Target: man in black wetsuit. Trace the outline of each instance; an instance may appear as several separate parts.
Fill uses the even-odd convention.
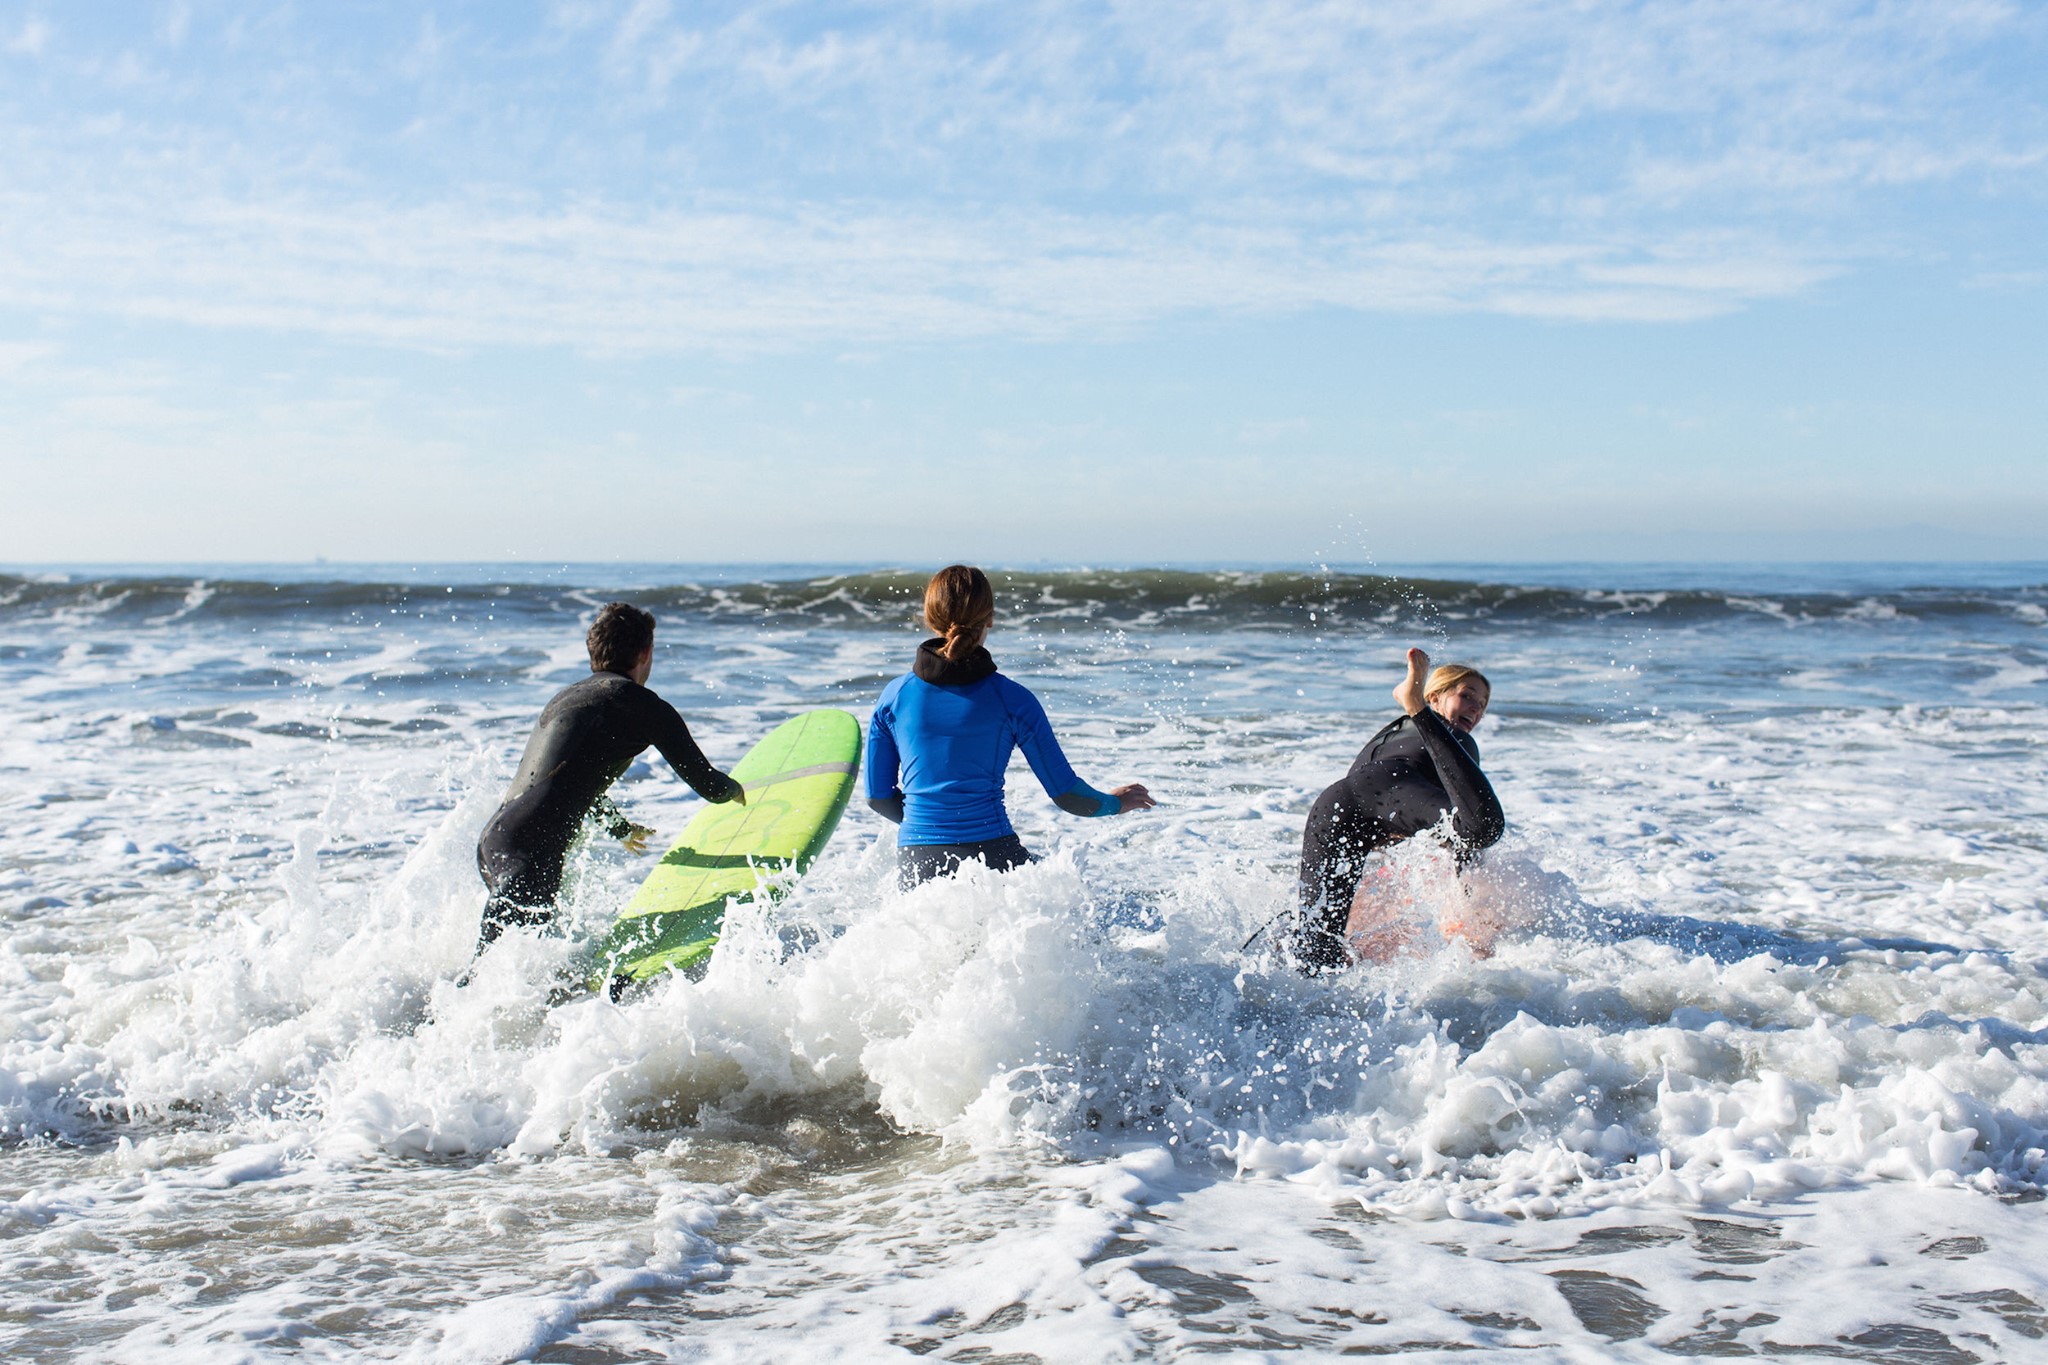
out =
[[[588,815],[595,813],[608,831],[638,853],[653,831],[627,821],[605,794],[636,756],[652,744],[696,793],[713,802],[746,801],[742,785],[707,762],[675,708],[645,686],[651,670],[655,620],[651,614],[618,601],[602,607],[586,637],[593,675],[560,691],[541,712],[505,801],[482,832],[478,847],[478,866],[490,894],[480,929],[479,949],[492,943],[508,925],[544,925],[553,919],[567,849]]]
[[[1393,691],[1405,714],[1369,740],[1343,780],[1326,789],[1313,805],[1305,827],[1300,868],[1301,911],[1292,947],[1299,966],[1312,974],[1343,967],[1354,959],[1346,940],[1347,921],[1370,856],[1434,826],[1450,811],[1460,867],[1503,835],[1505,816],[1480,766],[1478,749],[1469,732],[1485,714],[1491,686],[1474,668],[1451,664],[1430,675],[1428,655],[1418,649],[1408,650],[1408,675]]]

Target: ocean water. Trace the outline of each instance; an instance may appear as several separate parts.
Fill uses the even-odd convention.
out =
[[[802,708],[865,710],[916,643],[917,571],[668,567],[17,568],[0,575],[0,1357],[50,1361],[926,1359],[983,1362],[1410,1355],[1543,1361],[1809,1355],[1922,1362],[2048,1359],[2048,565],[1879,567],[1470,566],[1411,571],[1024,570],[998,573],[997,660],[1042,696],[1076,768],[1097,786],[1144,780],[1161,808],[1106,822],[1063,817],[1016,766],[1010,808],[1038,864],[897,892],[887,826],[856,808],[812,873],[780,907],[736,911],[711,972],[615,1004],[550,989],[651,863],[598,840],[576,857],[562,935],[511,934],[463,984],[482,900],[472,849],[543,702],[585,671],[580,629],[595,604],[624,595],[660,617],[654,680],[721,764]],[[1512,825],[1472,893],[1505,932],[1487,958],[1423,925],[1411,956],[1310,982],[1278,963],[1262,928],[1286,907],[1304,811],[1382,721],[1408,644],[1487,669],[1495,707],[1476,735]],[[665,768],[640,763],[614,792],[638,819],[673,835],[697,804]],[[1465,895],[1420,856],[1401,864],[1424,905]]]

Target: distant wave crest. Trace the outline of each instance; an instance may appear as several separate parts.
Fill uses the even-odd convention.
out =
[[[1712,589],[1650,590],[1570,588],[1349,573],[1141,569],[995,572],[1000,608],[1010,621],[1139,628],[1242,629],[1425,624],[1437,621],[1511,626],[1620,617],[1651,624],[1702,624],[1738,616],[1805,621],[1993,616],[2039,620],[2048,601],[2048,585],[2007,588],[1930,586],[1875,592],[1760,593]],[[131,626],[272,617],[363,621],[380,616],[561,617],[580,620],[612,596],[627,598],[657,613],[704,623],[903,627],[916,619],[925,574],[891,570],[748,582],[688,581],[621,590],[596,581],[578,586],[516,582],[436,584],[344,580],[284,582],[180,576],[0,575],[0,620],[71,618],[81,624],[97,619]]]

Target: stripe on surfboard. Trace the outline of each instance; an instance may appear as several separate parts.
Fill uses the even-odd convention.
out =
[[[783,771],[767,778],[742,784],[749,796],[756,791],[785,782],[807,777],[832,774],[849,774],[855,771],[855,764],[851,762],[831,762]]]

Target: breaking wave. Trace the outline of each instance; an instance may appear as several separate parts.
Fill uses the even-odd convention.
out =
[[[1817,622],[1996,619],[2037,624],[2048,618],[2048,578],[2015,586],[1906,586],[1877,590],[1759,592],[1753,588],[1639,587],[1619,574],[1606,586],[1550,586],[1370,573],[1153,569],[993,572],[1005,616],[1020,624],[1207,630],[1427,626],[1440,623],[1515,627],[1610,618],[1644,624],[1701,625],[1730,620]],[[611,597],[625,596],[665,616],[703,625],[798,625],[900,629],[916,618],[925,572],[903,569],[723,582],[712,578],[638,583],[594,569],[581,578],[543,582],[482,578],[456,583],[98,574],[0,574],[0,620],[98,620],[162,626],[260,617],[359,623],[382,617],[424,617],[441,621],[576,619]]]

